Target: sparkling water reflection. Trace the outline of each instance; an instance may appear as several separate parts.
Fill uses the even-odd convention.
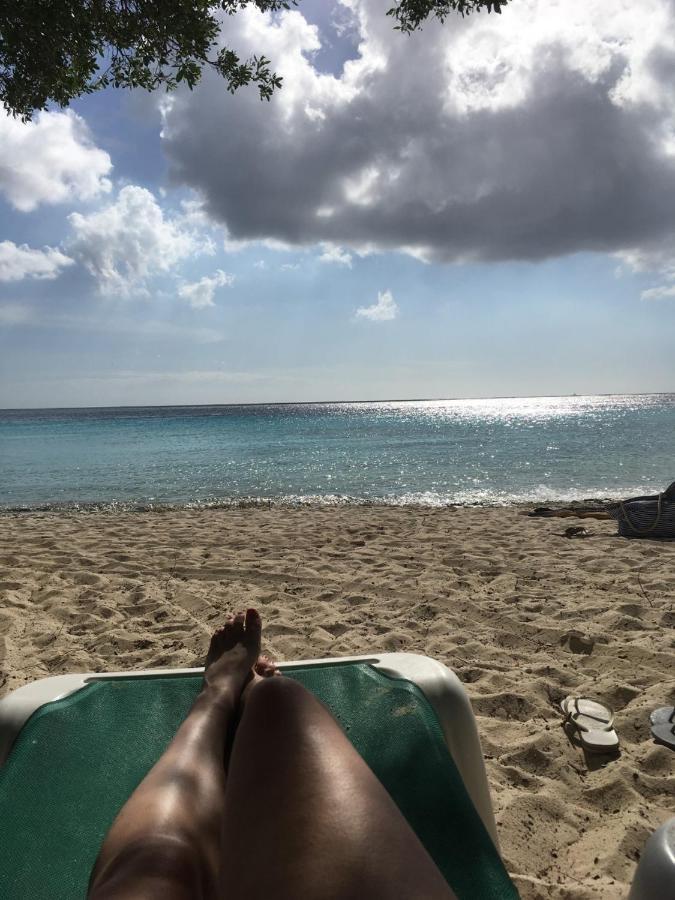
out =
[[[384,502],[400,504],[503,503],[611,497],[660,489],[675,477],[675,394],[580,397],[400,401],[369,403],[284,404],[280,405],[0,411],[0,506],[9,507],[96,503],[132,505],[174,504],[203,505],[268,499],[281,502]]]

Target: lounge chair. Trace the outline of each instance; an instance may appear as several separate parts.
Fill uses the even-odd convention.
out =
[[[29,684],[0,700],[0,896],[5,900],[71,900],[85,897],[88,876],[102,840],[116,812],[171,739],[200,688],[202,669],[55,676]],[[517,898],[517,893],[499,858],[495,824],[475,721],[467,696],[457,677],[443,665],[422,655],[392,654],[280,664],[284,673],[302,682],[331,708],[364,758],[386,786],[460,899]],[[654,833],[645,846],[630,893],[630,900],[673,900],[675,896],[675,817]]]
[[[22,687],[0,701],[0,896],[5,900],[72,900],[85,897],[89,874],[104,836],[119,808],[162,752],[189,709],[201,685],[201,669],[54,676]],[[499,856],[495,823],[476,725],[467,695],[457,677],[443,665],[422,655],[392,654],[281,664],[283,673],[300,681],[329,707],[366,761],[389,791],[460,900],[505,900],[519,896]]]

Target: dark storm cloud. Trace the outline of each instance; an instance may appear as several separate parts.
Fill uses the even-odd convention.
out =
[[[296,50],[303,34],[297,13],[285,48],[281,26],[273,33],[287,60],[287,93],[268,105],[259,103],[251,92],[228,97],[215,79],[208,80],[194,95],[180,95],[167,115],[164,144],[174,181],[198,190],[210,215],[226,225],[232,239],[272,239],[299,245],[323,241],[356,248],[407,249],[437,260],[534,260],[581,251],[616,251],[658,243],[675,231],[675,154],[666,152],[665,137],[674,110],[667,104],[675,58],[668,46],[657,42],[642,55],[642,73],[638,81],[636,59],[616,41],[599,42],[602,49],[611,46],[611,58],[593,73],[593,41],[580,64],[571,42],[531,39],[528,60],[506,58],[480,66],[460,61],[472,23],[428,29],[424,34],[407,39],[373,22],[372,13],[363,26],[376,63],[338,81],[322,79]]]

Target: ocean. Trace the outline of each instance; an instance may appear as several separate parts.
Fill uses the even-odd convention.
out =
[[[675,478],[675,394],[251,405],[19,410],[0,411],[0,509],[104,506],[130,508],[268,503],[378,503],[431,506],[565,501],[622,497],[661,490]]]

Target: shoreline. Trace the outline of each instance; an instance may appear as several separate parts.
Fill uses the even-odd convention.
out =
[[[395,499],[389,501],[385,498],[370,499],[339,496],[295,499],[255,497],[177,502],[109,501],[71,501],[39,503],[35,505],[0,505],[0,517],[19,514],[48,513],[64,514],[113,513],[172,513],[184,511],[207,512],[214,510],[260,509],[334,509],[338,508],[373,509],[409,509],[418,511],[465,509],[525,509],[542,505],[553,509],[596,507],[600,509],[609,504],[615,504],[626,498],[626,494],[611,496],[574,499],[544,497],[531,499],[495,501],[451,501],[434,503],[414,501],[406,502]]]
[[[179,509],[156,511],[60,511],[4,513],[0,562],[0,695],[36,678],[72,671],[109,671],[201,665],[209,635],[229,611],[251,605],[259,609],[264,619],[264,651],[279,660],[403,651],[423,653],[451,666],[465,684],[476,715],[504,859],[524,900],[609,900],[626,895],[637,858],[647,836],[672,814],[675,756],[650,738],[648,713],[674,699],[675,546],[670,542],[618,538],[615,521],[527,517],[523,506],[442,508],[380,505]],[[609,761],[587,758],[561,728],[560,700],[573,693],[598,699],[614,708],[622,755]],[[565,537],[566,526],[579,523],[590,533],[581,540]]]

